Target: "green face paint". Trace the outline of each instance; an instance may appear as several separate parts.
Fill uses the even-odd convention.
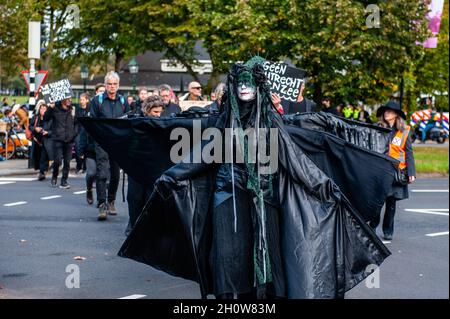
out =
[[[250,86],[256,86],[256,84],[252,74],[246,70],[238,75],[237,80],[238,86],[243,83],[247,84]]]

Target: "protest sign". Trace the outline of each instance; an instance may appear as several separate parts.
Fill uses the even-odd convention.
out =
[[[269,83],[271,92],[277,93],[280,95],[281,99],[295,102],[299,93],[300,85],[304,80],[305,76],[305,72],[304,70],[288,66],[286,63],[278,62],[266,61],[262,64]]]
[[[213,103],[213,101],[179,101],[179,105],[182,111],[184,111],[194,106],[199,107],[205,107]]]
[[[62,79],[62,80],[44,85],[41,89],[42,94],[46,103],[52,103],[64,100],[73,96],[73,91],[72,91],[70,83],[68,79]]]

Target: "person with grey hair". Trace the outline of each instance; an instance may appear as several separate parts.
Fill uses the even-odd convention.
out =
[[[208,109],[211,111],[219,111],[222,99],[223,94],[224,96],[225,88],[225,84],[221,82],[221,83],[218,84],[214,90],[211,95],[211,100],[215,101],[214,102],[206,107]]]
[[[129,221],[127,227],[125,231],[125,235],[128,236],[135,224],[140,214],[146,203],[153,191],[153,186],[143,185],[138,182],[134,179],[128,176],[128,180],[127,199],[128,205]],[[152,118],[159,118],[163,112],[164,108],[164,104],[162,98],[157,95],[153,95],[146,98],[142,105],[142,113],[141,115]]]
[[[164,84],[160,86],[159,86],[158,90],[159,92],[159,96],[161,97],[164,104],[164,110],[162,114],[161,113],[161,117],[169,117],[173,114],[177,114],[181,112],[181,108],[176,104],[171,101],[171,98],[173,94],[173,90],[172,90],[171,86],[167,85],[168,84]]]
[[[97,198],[99,206],[99,211],[98,220],[106,220],[108,214],[113,215],[117,215],[117,211],[114,204],[119,183],[120,175],[120,168],[116,162],[110,159],[107,153],[95,142],[95,149],[97,169],[96,186]],[[109,71],[105,77],[105,81],[106,91],[102,94],[95,96],[91,101],[90,116],[94,118],[119,118],[131,110],[125,98],[118,93],[120,77],[115,71]],[[107,191],[106,187],[108,175],[110,177]]]

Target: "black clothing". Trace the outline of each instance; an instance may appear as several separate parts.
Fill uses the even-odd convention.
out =
[[[78,144],[77,147],[77,152],[80,156],[84,156],[85,158],[89,158],[96,159],[95,152],[95,143],[91,136],[88,134],[84,128],[83,127],[80,131]]]
[[[394,218],[396,210],[396,201],[398,200],[407,199],[409,196],[408,185],[401,185],[397,183],[394,183],[385,204],[385,211],[383,221],[383,226],[382,228],[384,235],[392,236],[394,231]],[[413,155],[412,145],[411,140],[411,134],[414,133],[410,131],[406,141],[405,148],[406,168],[408,172],[408,176],[416,176],[415,163]],[[370,226],[375,230],[379,224],[380,220],[380,214],[377,214],[374,218],[370,223]],[[397,128],[393,127],[389,135],[389,141],[392,141],[395,136],[397,132]],[[387,154],[389,151],[389,147],[388,145],[386,152]]]
[[[68,178],[70,167],[70,161],[72,157],[72,151],[73,143],[69,143],[56,140],[54,142],[54,158],[53,167],[52,178],[57,179],[59,172],[59,168],[63,159],[63,163],[62,176],[61,183],[66,182]]]
[[[36,114],[30,121],[30,125],[29,129],[33,132],[33,142],[30,155],[31,165],[35,170],[39,169],[40,173],[44,174],[48,169],[49,164],[48,162],[52,151],[48,149],[51,148],[51,143],[50,139],[51,133],[52,120],[46,121]],[[35,129],[39,127],[48,132],[48,134],[44,136],[41,132],[37,132]]]
[[[142,112],[142,106],[143,102],[140,100],[138,100],[134,102],[130,105],[130,110],[131,114],[135,114],[136,115],[141,116]]]
[[[382,228],[383,234],[392,236],[394,231],[394,218],[396,211],[396,203],[397,199],[391,196],[386,199],[385,207],[385,211],[383,220],[383,224]],[[378,226],[380,222],[380,215],[378,215],[375,219],[370,222],[370,226],[375,230]]]
[[[171,102],[170,101],[168,105],[165,105],[163,113],[162,112],[161,117],[171,117],[172,114],[177,114],[181,112],[181,108],[176,104]]]
[[[85,117],[89,116],[89,104],[84,108],[81,107],[81,105],[77,104],[75,106],[75,116],[76,118]]]
[[[83,123],[88,131],[120,164],[131,177],[144,184],[155,185],[150,199],[118,255],[146,263],[173,275],[198,281],[203,298],[212,293],[219,297],[231,293],[250,295],[255,291],[257,297],[275,296],[293,298],[342,298],[344,293],[369,275],[365,270],[369,264],[379,265],[390,253],[338,186],[320,167],[335,168],[336,159],[342,158],[350,164],[369,163],[377,168],[354,174],[356,165],[341,172],[341,179],[351,182],[354,190],[365,187],[373,192],[364,191],[362,201],[373,204],[373,208],[380,208],[385,198],[373,199],[373,193],[386,194],[392,182],[395,171],[390,158],[358,147],[354,147],[332,135],[321,132],[312,140],[306,136],[307,130],[285,125],[273,107],[262,64],[258,63],[244,65],[234,64],[228,78],[226,94],[221,114],[196,118],[203,129],[214,127],[224,132],[228,128],[273,128],[278,147],[274,157],[278,168],[273,175],[260,170],[260,166],[250,162],[214,163],[172,163],[169,154],[173,143],[168,136],[174,127],[186,127],[188,131],[196,128],[190,118],[174,118],[156,121],[152,119],[132,119],[109,121],[86,119]],[[257,85],[257,99],[247,103],[239,102],[234,87],[242,72],[250,72]],[[335,140],[316,164],[304,151],[325,148],[329,140]],[[227,146],[223,142],[222,151],[233,153],[236,142]],[[259,148],[263,145],[257,137],[243,146],[257,140]],[[360,178],[373,181],[365,186]],[[125,140],[129,143],[117,143],[117,139]],[[209,144],[196,144],[195,149]],[[301,142],[303,136],[309,143]]]
[[[282,101],[281,103],[283,107],[284,114],[293,114],[298,113],[313,112],[316,110],[316,106],[315,102],[304,97],[302,101],[300,102],[295,102],[283,100]]]
[[[284,178],[277,185],[284,208],[279,210],[280,226],[281,256],[288,273],[284,282],[288,282],[287,297],[330,297],[331,284],[338,286],[339,282],[335,281],[333,266],[336,261],[334,254],[350,262],[342,278],[350,283],[339,295],[364,279],[364,263],[379,263],[389,254],[376,236],[366,229],[365,223],[358,214],[344,215],[337,219],[326,217],[316,219],[305,212],[335,207],[334,201],[339,198],[345,203],[340,205],[351,205],[333,182],[322,188],[323,177],[309,164],[306,172],[299,175],[288,166],[296,163],[312,163],[299,152],[306,150],[312,154],[321,154],[314,162],[331,171],[336,172],[342,181],[352,185],[348,190],[363,189],[360,202],[370,203],[371,211],[380,211],[385,199],[384,195],[375,198],[372,193],[387,194],[385,188],[392,184],[395,170],[389,157],[350,144],[328,133],[289,126],[290,134],[296,133],[297,137],[285,147],[295,147],[295,154],[286,159],[281,155],[291,152],[284,147],[280,148]],[[186,164],[193,172],[170,169],[158,183],[148,207],[143,212],[134,229],[120,251],[120,255],[135,259],[172,274],[199,281],[203,293],[212,292],[213,279],[210,275],[212,212],[215,185],[213,165],[206,175],[199,173],[196,168],[203,165]],[[192,119],[179,117],[162,121],[157,119],[143,118],[101,121],[87,118],[83,124],[120,164],[131,177],[150,187],[161,173],[172,166],[169,155],[173,142],[168,138],[173,128],[182,126],[192,131]],[[309,257],[315,256],[320,260],[329,260],[331,264],[314,268],[332,276],[323,283],[328,289],[309,294],[297,290],[295,286],[307,287],[315,284],[309,278],[315,277],[315,270],[296,263],[292,252],[300,253],[299,257],[311,261],[311,268],[315,263]],[[332,225],[338,222],[337,228],[344,230],[348,237],[356,239],[343,245],[345,253],[338,249],[328,256],[330,245],[318,242],[320,234],[329,233],[328,240],[332,241],[339,234]],[[298,182],[307,181],[309,191],[296,200],[290,194],[301,194],[299,187],[289,183],[287,173]],[[345,132],[344,127],[352,128],[358,125],[368,131],[375,130],[371,125],[351,121],[357,125],[349,125],[339,119],[335,124],[339,132]],[[204,128],[217,126],[217,115],[199,118]],[[318,201],[309,197],[310,192],[315,196],[328,191],[337,193],[326,195],[330,202],[325,206]],[[368,170],[355,175],[354,167],[359,167],[361,161],[372,165],[377,170]],[[371,137],[370,147],[379,147],[374,140],[383,137],[376,131]],[[368,132],[359,131],[347,136],[369,136]],[[344,167],[335,168],[336,158],[342,159]],[[178,178],[176,189],[172,188],[174,176]],[[357,268],[351,260],[364,262]],[[357,269],[361,269],[360,276],[352,275]],[[363,247],[358,246],[358,242],[371,244]],[[361,228],[354,232],[354,222]],[[224,206],[229,207],[230,201],[225,199]],[[313,250],[309,247],[328,247]],[[233,209],[227,213],[232,219]],[[124,143],[113,143],[120,138]],[[305,220],[301,222],[298,216],[304,216]],[[165,185],[170,188],[165,194]],[[365,184],[366,177],[371,183]],[[362,251],[365,257],[360,260]],[[303,229],[306,233],[297,233]],[[376,128],[382,132],[386,129]],[[302,143],[300,137],[307,141]],[[221,211],[216,209],[214,215]],[[199,176],[192,179],[188,176]],[[325,150],[324,145],[331,148]]]
[[[389,109],[394,111],[399,115],[405,120],[406,120],[406,115],[403,111],[400,106],[397,102],[391,100],[385,105],[378,108],[377,111],[376,116],[379,118],[385,111]]]
[[[113,100],[109,98],[106,92],[103,95],[103,103],[100,105],[99,95],[91,99],[90,106],[90,116],[96,118],[117,118],[122,116],[130,111],[130,107],[126,101],[121,95],[117,94],[115,99]]]
[[[74,116],[75,111],[71,105],[67,110],[62,108],[61,103],[57,102],[54,108],[48,106],[48,108],[44,115],[44,121],[53,120],[52,127],[52,133],[51,137],[54,141],[58,141],[68,143],[74,142],[74,140],[78,133],[78,123]]]
[[[414,159],[411,139],[412,131],[410,131],[405,144],[405,148],[406,168],[409,176],[416,176],[415,162]],[[398,200],[407,199],[409,196],[408,185],[404,185],[394,184],[390,196],[391,196]],[[397,132],[397,128],[393,127],[390,133],[389,137],[389,141],[392,141],[395,136]],[[385,154],[389,154],[389,145],[386,149]]]
[[[329,113],[337,116],[341,116],[338,111],[336,107],[334,106],[329,106],[331,107],[326,108],[328,107],[323,107],[322,111],[326,113]]]
[[[106,202],[106,198],[110,202],[115,200],[118,187],[120,179],[120,168],[116,161],[110,159],[108,154],[97,144],[95,150],[97,167],[96,190],[98,203],[101,204]],[[106,183],[109,176],[109,183],[107,188]]]
[[[111,201],[115,200],[120,178],[120,169],[118,165],[115,161],[110,160],[108,154],[95,142],[95,152],[97,167],[96,190],[98,203],[102,205],[106,200]],[[109,98],[107,91],[101,95],[102,99],[102,103],[100,103],[100,95],[94,97],[90,103],[90,116],[96,118],[117,118],[123,116],[129,112],[130,108],[123,96],[117,94],[114,100]],[[106,183],[109,176],[108,194],[107,191]]]
[[[153,191],[153,187],[146,187],[135,181],[132,177],[128,176],[128,181],[127,200],[129,208],[129,223],[130,227],[134,227],[136,221],[150,196]]]
[[[209,110],[211,112],[219,112],[220,110],[220,106],[217,100],[215,101],[211,104],[206,106],[205,108]]]

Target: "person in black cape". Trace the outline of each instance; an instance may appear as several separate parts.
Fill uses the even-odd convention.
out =
[[[367,211],[380,211],[395,174],[395,166],[392,159],[372,151],[353,146],[328,133],[312,131],[284,123],[272,104],[261,59],[257,57],[244,64],[234,64],[228,77],[220,114],[203,118],[189,119],[177,118],[153,120],[144,119],[106,121],[87,119],[83,123],[87,129],[128,174],[140,182],[154,184],[154,190],[133,229],[118,252],[120,256],[134,259],[171,274],[198,282],[203,299],[212,294],[219,298],[343,298],[345,293],[367,277],[374,265],[379,265],[390,253],[368,225]],[[194,121],[201,121],[202,129],[217,128],[224,134],[237,130],[230,143],[222,144],[222,154],[244,154],[244,161],[223,161],[193,163],[189,162],[170,163],[167,154],[171,146],[167,132],[178,126],[192,128]],[[358,203],[356,209],[349,200],[351,189],[344,191],[324,172],[334,171],[336,156],[351,164],[361,160],[371,164],[376,168],[355,174],[355,170],[344,166],[338,179],[353,183],[353,189],[360,189],[362,200],[371,209],[366,209]],[[255,162],[245,156],[246,150],[255,147],[266,150],[265,154],[275,155],[275,171],[260,169],[268,165],[257,151]],[[260,138],[246,140],[239,132],[255,128]],[[273,129],[276,135],[277,148],[270,140],[271,135],[265,136],[261,133]],[[207,146],[208,140],[193,146],[192,152]],[[314,149],[322,151],[323,157],[308,157]],[[142,159],[143,154],[152,154],[151,166]],[[116,141],[129,141],[126,147]],[[111,142],[111,134],[115,134],[116,143]]]

